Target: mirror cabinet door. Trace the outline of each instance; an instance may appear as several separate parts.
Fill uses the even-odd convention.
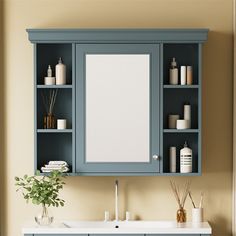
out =
[[[159,155],[159,64],[159,45],[147,44],[92,44],[82,45],[78,44],[76,50],[76,145],[78,150],[76,154],[77,171],[81,172],[120,173],[159,172],[159,160],[153,159],[153,155]]]

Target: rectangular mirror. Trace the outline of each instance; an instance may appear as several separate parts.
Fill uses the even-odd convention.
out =
[[[86,93],[85,97],[86,101],[86,133],[85,148],[86,156],[85,161],[89,163],[139,162],[150,162],[150,54],[85,54]]]

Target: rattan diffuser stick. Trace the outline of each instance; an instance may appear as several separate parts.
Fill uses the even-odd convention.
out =
[[[185,202],[187,197],[189,193],[190,187],[190,181],[187,181],[184,186],[183,192],[182,193],[182,197],[180,191],[179,192],[179,187],[175,182],[171,180],[170,183],[171,187],[175,197],[178,204],[179,208],[184,208]]]
[[[49,93],[49,97],[44,93],[42,92],[41,94],[43,102],[44,107],[47,113],[48,114],[52,114],[53,112],[53,111],[55,104],[57,96],[58,90],[59,89],[50,90]]]

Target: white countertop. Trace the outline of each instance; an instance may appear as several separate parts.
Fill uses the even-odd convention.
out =
[[[29,223],[25,225],[22,229],[22,234],[211,234],[212,230],[208,222],[197,223],[193,224],[192,222],[183,223],[179,224],[174,221],[139,221],[119,222],[109,221],[111,222],[95,221],[64,221],[60,223],[54,223],[49,226],[39,226],[35,223]],[[114,228],[117,224],[120,228]]]

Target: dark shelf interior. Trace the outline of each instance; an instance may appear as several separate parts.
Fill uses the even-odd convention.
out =
[[[164,48],[163,55],[164,53],[163,62],[163,74],[164,84],[167,85],[169,84],[169,71],[171,63],[173,57],[176,57],[175,58],[177,62],[177,66],[179,70],[179,82],[180,80],[180,66],[192,66],[193,68],[193,84],[197,85],[198,83],[198,44],[179,44],[172,43],[168,44],[164,44]]]
[[[164,129],[168,129],[168,116],[171,114],[176,114],[180,115],[180,119],[183,119],[184,113],[184,105],[186,104],[190,104],[191,106],[191,129],[198,129],[198,89],[166,89],[168,90],[164,90],[164,92],[163,97],[164,95],[163,104],[163,123]]]
[[[191,148],[193,152],[193,173],[197,173],[198,171],[198,133],[165,133],[163,137],[163,169],[164,173],[168,173],[169,171],[169,147],[174,146],[176,147],[176,156],[177,172],[180,172],[180,149],[182,149],[184,145],[185,141],[187,141],[189,148]]]
[[[68,163],[71,173],[72,161],[72,134],[70,133],[38,133],[37,136],[37,169],[41,171],[41,167],[48,163],[50,161],[65,161]]]
[[[61,56],[63,62],[66,66],[66,80],[67,84],[72,84],[72,44],[58,44],[54,43],[56,44],[37,44],[37,62],[36,66],[37,74],[37,84],[39,85],[43,85],[44,83],[44,78],[47,74],[47,71],[48,65],[51,65],[53,76],[54,78],[55,76],[55,67],[58,62],[58,60]]]
[[[58,91],[54,109],[53,113],[56,119],[67,119],[67,129],[71,129],[72,127],[72,90],[68,88],[69,89],[58,89]],[[42,130],[43,126],[43,118],[46,113],[43,103],[42,95],[40,94],[47,94],[48,97],[49,95],[50,89],[45,88],[47,89],[38,89],[37,92],[37,128]]]

